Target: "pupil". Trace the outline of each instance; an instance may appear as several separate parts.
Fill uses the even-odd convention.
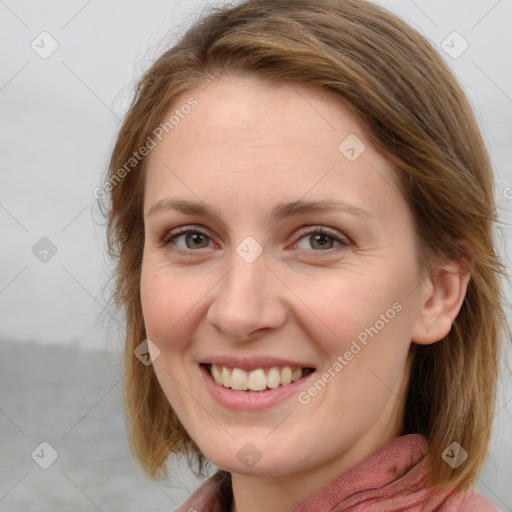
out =
[[[193,234],[189,234],[187,237],[187,242],[189,241],[191,240],[193,245],[194,244],[201,245],[201,241],[205,242],[204,241],[204,235],[200,233],[195,233]],[[187,243],[187,247],[189,244]]]
[[[313,246],[316,244],[323,247],[324,246],[329,243],[328,242],[329,236],[324,234],[318,234],[312,236]]]

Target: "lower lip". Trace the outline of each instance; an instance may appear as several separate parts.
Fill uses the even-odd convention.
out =
[[[237,410],[260,410],[269,408],[297,394],[309,379],[316,374],[316,371],[290,384],[259,392],[232,390],[216,383],[208,370],[204,367],[200,365],[200,370],[205,381],[207,387],[214,398],[222,405],[229,408]]]

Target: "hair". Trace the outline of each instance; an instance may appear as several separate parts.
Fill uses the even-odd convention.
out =
[[[175,415],[157,380],[153,367],[142,364],[134,355],[135,348],[146,338],[141,305],[140,284],[144,237],[143,208],[146,158],[133,156],[148,140],[178,99],[219,76],[239,73],[266,79],[270,83],[291,83],[307,85],[334,92],[364,125],[369,142],[395,167],[400,189],[413,215],[420,269],[427,275],[434,270],[430,262],[439,257],[469,264],[471,275],[463,305],[447,337],[431,345],[412,345],[414,354],[403,418],[403,433],[422,433],[428,440],[429,485],[473,487],[486,455],[493,419],[502,332],[506,323],[501,298],[500,276],[506,274],[495,249],[494,229],[497,218],[493,192],[494,180],[491,162],[470,103],[449,67],[426,39],[397,16],[366,0],[249,0],[233,5],[214,8],[199,18],[141,77],[115,144],[107,174],[108,206],[103,206],[107,222],[108,251],[115,262],[113,299],[125,311],[126,327],[124,398],[131,450],[147,475],[154,479],[167,476],[167,457],[172,453],[197,463],[200,475],[208,462]],[[454,440],[470,453],[465,463],[453,470],[440,455]],[[132,169],[121,174],[128,161]]]

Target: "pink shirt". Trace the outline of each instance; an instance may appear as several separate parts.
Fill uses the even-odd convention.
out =
[[[408,434],[394,439],[374,452],[319,490],[296,508],[293,512],[489,512],[500,512],[487,499],[473,491],[448,490],[442,494],[432,495],[427,486],[427,461],[425,457],[427,442],[426,438],[418,434]],[[232,494],[229,472],[219,471],[201,485],[175,512],[228,512]]]

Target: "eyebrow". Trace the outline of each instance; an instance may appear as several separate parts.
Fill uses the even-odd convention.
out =
[[[271,220],[277,222],[285,218],[307,213],[318,212],[340,211],[352,215],[370,219],[375,217],[367,211],[358,207],[339,200],[307,201],[299,200],[277,204],[272,208],[271,215]],[[221,216],[216,209],[204,203],[200,203],[192,201],[174,198],[167,198],[159,201],[150,207],[145,216],[151,216],[160,211],[173,209],[189,215],[197,215],[211,218],[223,223]]]

